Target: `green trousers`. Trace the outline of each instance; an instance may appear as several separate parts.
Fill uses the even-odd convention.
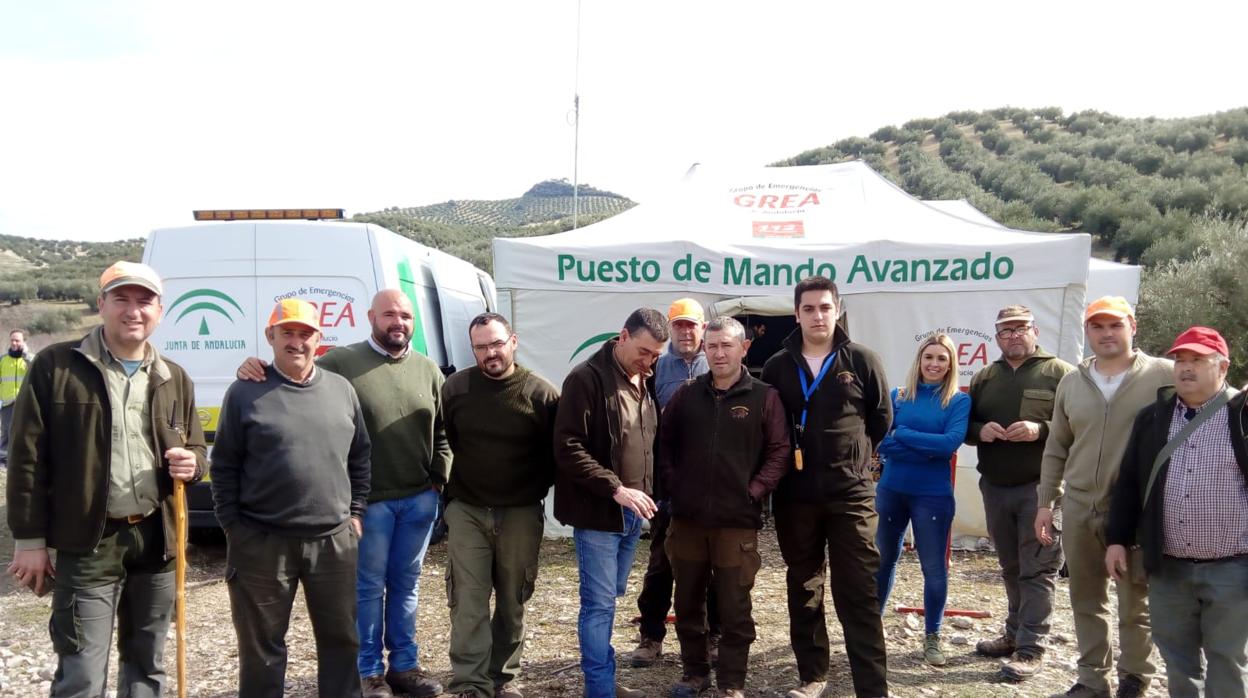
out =
[[[496,687],[519,677],[524,637],[524,605],[532,595],[536,579],[543,526],[543,507],[540,503],[517,507],[481,507],[454,500],[447,507],[444,517],[448,530],[446,586],[451,619],[450,654],[453,676],[448,692],[452,694],[469,691],[485,698],[492,698]],[[490,613],[491,592],[495,598],[493,617]]]

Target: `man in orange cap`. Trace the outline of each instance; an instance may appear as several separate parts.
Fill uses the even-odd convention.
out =
[[[162,658],[174,602],[176,546],[172,480],[196,481],[208,468],[204,435],[195,411],[193,386],[184,369],[162,358],[148,339],[161,319],[161,279],[146,265],[121,261],[108,268],[100,278],[99,314],[104,322],[80,340],[50,345],[36,356],[14,408],[7,488],[8,520],[17,548],[8,572],[39,595],[53,589],[50,635],[58,661],[50,692],[55,696],[104,696],[113,624],[116,617],[119,650],[118,695],[147,698],[161,695],[166,679]],[[57,551],[55,569],[50,561],[49,547]]]
[[[1108,698],[1111,689],[1110,676],[1114,668],[1109,600],[1109,578],[1104,566],[1106,547],[1104,532],[1112,489],[1135,415],[1155,399],[1159,388],[1173,383],[1172,361],[1150,356],[1132,346],[1137,324],[1133,308],[1124,298],[1111,296],[1094,300],[1085,311],[1085,330],[1092,355],[1059,382],[1043,456],[1034,528],[1038,542],[1052,547],[1060,535],[1069,573],[1069,591],[1079,652],[1076,682],[1066,694],[1078,698]],[[1117,582],[1118,627],[1121,652],[1118,661],[1118,698],[1133,698],[1146,692],[1156,667],[1150,660],[1152,645],[1148,612],[1146,580],[1137,574]],[[1060,504],[1063,526],[1055,526],[1054,512]]]
[[[239,651],[239,697],[282,696],[287,655],[285,635],[296,590],[302,584],[316,642],[320,696],[362,696],[356,661],[359,645],[356,623],[356,568],[362,523],[370,487],[371,446],[359,400],[347,379],[333,372],[318,370],[314,361],[321,337],[316,309],[306,301],[290,298],[277,303],[264,333],[275,355],[263,382],[237,380],[225,393],[213,453],[211,474],[216,515],[227,535],[227,577]]]
[[[1248,696],[1248,450],[1245,443],[1246,424],[1245,393],[1237,393],[1225,383],[1230,360],[1227,343],[1217,331],[1206,327],[1193,327],[1180,334],[1166,354],[1174,360],[1174,386],[1161,389],[1155,402],[1142,410],[1135,419],[1113,493],[1107,529],[1106,571],[1120,584],[1129,575],[1128,550],[1140,556],[1148,577],[1153,638],[1165,662],[1170,696]]]

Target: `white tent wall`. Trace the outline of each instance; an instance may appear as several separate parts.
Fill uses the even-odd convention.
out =
[[[767,306],[780,310],[776,298],[791,298],[793,283],[802,277],[820,273],[832,276],[843,294],[852,338],[880,353],[891,384],[903,381],[919,339],[930,331],[945,331],[958,343],[961,382],[999,355],[992,333],[996,310],[1007,303],[1024,303],[1036,311],[1042,346],[1073,363],[1081,355],[1083,307],[1088,266],[1090,238],[1086,235],[1024,233],[971,221],[935,209],[909,196],[859,162],[815,167],[763,168],[724,173],[697,172],[668,197],[580,230],[544,237],[495,239],[495,277],[502,311],[510,316],[521,341],[517,360],[557,384],[637,307],[648,306],[664,311],[673,299],[689,295],[710,308],[717,302],[768,296]],[[973,449],[963,449],[958,459],[956,536],[985,536]]]

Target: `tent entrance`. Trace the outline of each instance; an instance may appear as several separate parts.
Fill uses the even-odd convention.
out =
[[[763,296],[727,298],[716,302],[710,308],[712,318],[729,314],[745,326],[748,337],[752,338],[744,363],[753,375],[760,376],[765,361],[781,349],[785,338],[797,328],[791,296]],[[848,333],[849,327],[849,311],[844,309],[837,324]]]

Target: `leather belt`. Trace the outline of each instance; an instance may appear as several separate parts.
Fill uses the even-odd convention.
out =
[[[1215,558],[1185,558],[1166,555],[1165,557],[1181,562],[1196,564],[1203,564],[1223,562],[1235,560],[1246,556],[1242,554],[1238,555]]]
[[[145,514],[134,514],[123,517],[109,517],[108,522],[119,525],[134,525],[140,523],[153,513],[154,513],[155,509]]]

